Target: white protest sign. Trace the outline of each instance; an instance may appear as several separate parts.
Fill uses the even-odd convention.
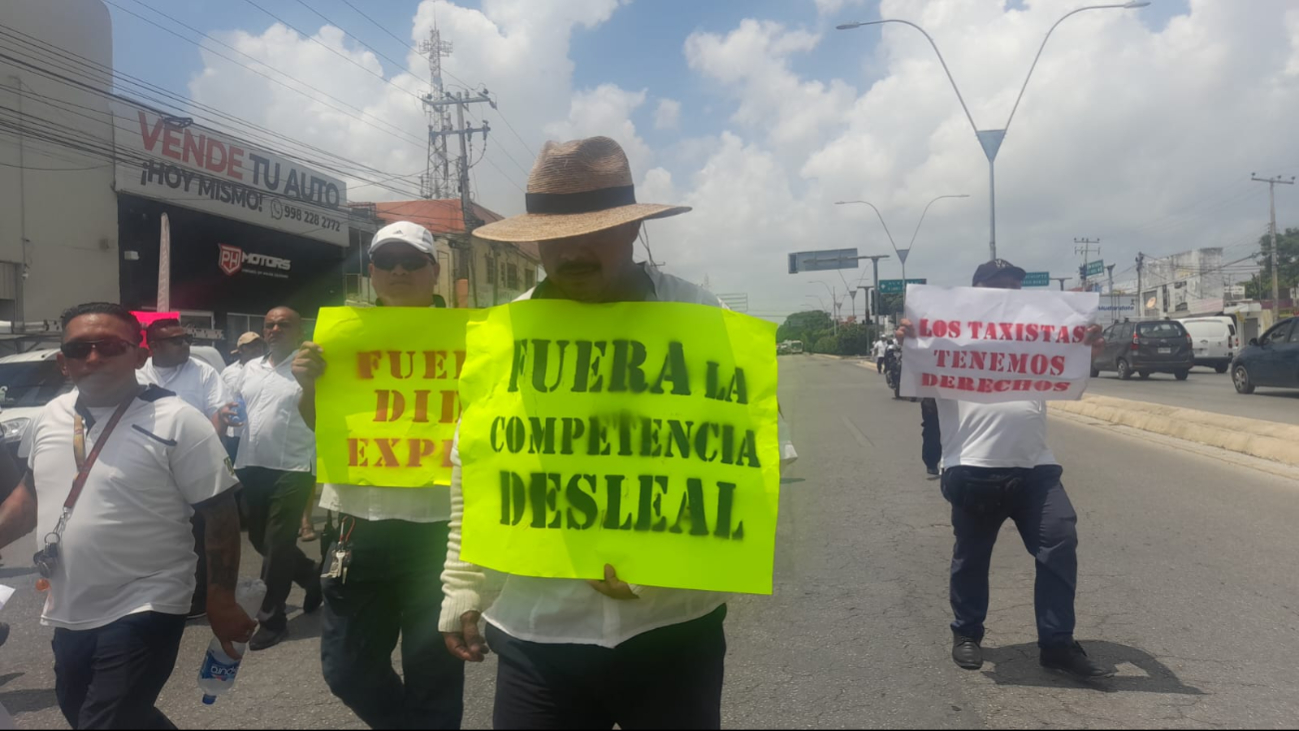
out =
[[[0,585],[0,608],[1,610],[15,592],[14,588],[4,585]]]
[[[905,315],[913,324],[916,336],[904,340],[900,395],[911,397],[929,397],[990,403],[1025,400],[1077,400],[1085,390],[1091,367],[1091,347],[1085,343],[1087,325],[1095,323],[1100,295],[1093,293],[909,285],[907,289]]]

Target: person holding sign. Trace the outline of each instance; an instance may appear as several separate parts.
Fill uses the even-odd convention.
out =
[[[451,516],[449,488],[444,484],[420,488],[335,484],[325,483],[320,506],[340,514],[339,539],[325,554],[333,559],[322,578],[325,602],[322,623],[321,656],[324,677],[332,692],[372,728],[460,728],[463,709],[464,663],[446,652],[437,624],[443,600],[440,576],[447,553],[448,522]],[[377,231],[369,248],[371,281],[381,306],[419,308],[446,306],[434,292],[439,272],[435,240],[428,229],[402,220]],[[305,342],[294,361],[293,372],[303,391],[297,406],[307,425],[316,428],[316,382],[326,369],[326,355],[317,343]],[[393,670],[391,657],[400,635],[404,679]]]
[[[950,601],[954,613],[952,658],[959,667],[974,670],[983,666],[982,643],[989,600],[989,570],[994,543],[1006,518],[1014,521],[1029,552],[1037,559],[1035,598],[1041,665],[1085,680],[1114,674],[1091,660],[1074,637],[1077,566],[1077,516],[1060,480],[1063,471],[1046,442],[1047,413],[1045,400],[1006,400],[993,404],[939,397],[936,401],[942,442],[941,493],[952,504],[951,518],[956,540],[951,564]],[[980,265],[973,276],[973,287],[1020,290],[1026,271],[999,258]],[[1104,347],[1099,326],[1078,325],[1078,341],[1096,350]],[[911,319],[904,319],[896,333],[899,340],[917,338],[917,330]],[[1004,332],[1014,334],[1017,329],[1011,324]],[[1033,330],[1053,326],[1033,324]],[[1065,334],[1072,339],[1072,327]]]
[[[445,595],[440,622],[449,651],[465,661],[481,661],[488,645],[499,655],[493,724],[498,728],[718,728],[726,646],[722,623],[726,613],[724,593],[630,586],[607,564],[601,580],[562,579],[507,575],[497,600],[488,608],[483,598],[488,581],[483,569],[460,560],[464,508],[459,451],[453,450],[451,534],[443,579]],[[679,215],[690,208],[636,203],[630,167],[621,146],[607,137],[545,144],[528,180],[527,213],[476,229],[475,235],[489,240],[538,243],[547,278],[519,299],[563,299],[581,303],[682,302],[721,307],[717,298],[701,288],[633,259],[633,248],[644,220]],[[486,643],[477,628],[485,608]]]
[[[289,636],[285,602],[295,582],[306,590],[303,606],[304,614],[316,611],[322,602],[318,564],[306,556],[297,544],[301,515],[315,488],[315,454],[313,434],[299,413],[298,405],[302,390],[291,372],[294,356],[303,340],[301,315],[289,307],[278,307],[268,311],[264,321],[264,339],[268,347],[268,355],[245,364],[238,391],[246,406],[246,420],[235,463],[243,487],[248,520],[249,541],[263,558],[262,575],[268,589],[258,618],[261,625],[248,646],[256,652],[276,645]]]

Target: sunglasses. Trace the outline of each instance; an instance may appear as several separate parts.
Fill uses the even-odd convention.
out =
[[[187,345],[191,345],[193,342],[193,335],[186,333],[188,334],[179,335],[166,338],[155,338],[149,341],[150,346],[164,343],[177,343]]]
[[[372,257],[371,261],[376,268],[385,271],[392,271],[398,266],[409,272],[417,271],[429,265],[431,261],[427,256],[420,254],[396,255],[385,255],[380,253]]]
[[[59,349],[65,357],[77,360],[87,359],[92,351],[98,351],[102,357],[114,357],[119,356],[137,347],[137,346],[121,339],[115,338],[95,341],[76,341],[63,343]]]

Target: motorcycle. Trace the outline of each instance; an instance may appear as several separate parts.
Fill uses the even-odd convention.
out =
[[[884,368],[886,380],[886,385],[893,390],[895,399],[900,398],[900,385],[901,355],[900,351],[890,350],[885,353]]]

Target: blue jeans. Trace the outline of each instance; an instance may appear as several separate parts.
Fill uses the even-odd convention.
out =
[[[945,469],[942,479],[942,493],[952,506],[952,523],[956,540],[951,564],[950,599],[955,619],[951,626],[955,633],[982,641],[989,600],[989,572],[991,556],[999,530],[1007,518],[1014,520],[1026,548],[1036,561],[1035,604],[1039,648],[1067,647],[1072,643],[1075,624],[1074,602],[1077,582],[1077,516],[1061,482],[1062,469],[1054,464],[1030,469],[996,469],[961,467]],[[972,494],[967,477],[986,478],[995,474],[1008,474],[1021,481],[1018,487],[985,501]]]

